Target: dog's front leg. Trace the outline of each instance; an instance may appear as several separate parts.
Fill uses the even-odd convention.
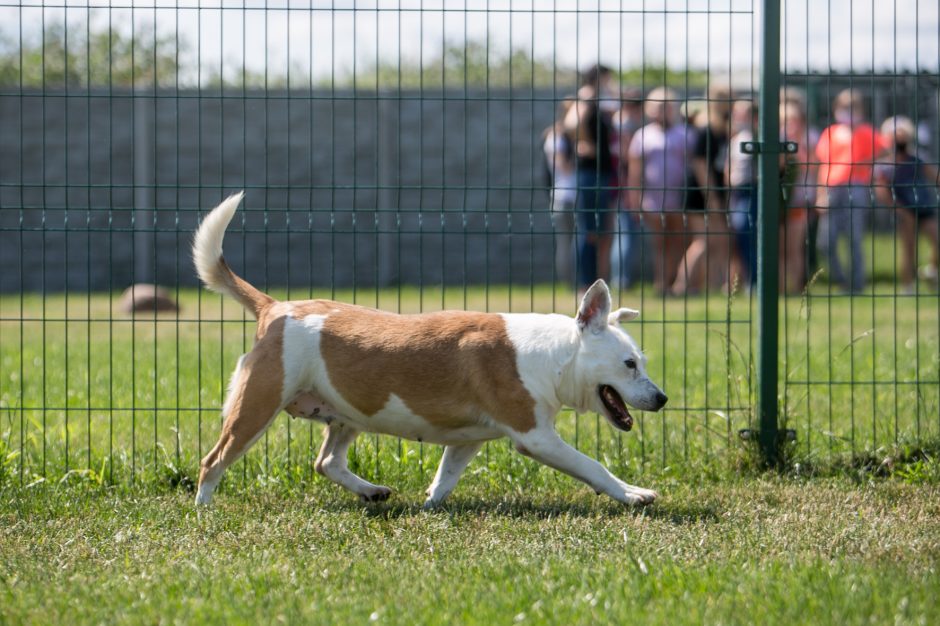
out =
[[[359,431],[343,423],[334,421],[325,428],[325,439],[315,463],[315,468],[317,472],[343,487],[357,494],[363,501],[385,501],[392,492],[388,487],[373,484],[361,478],[348,469],[348,448],[358,435]]]
[[[599,462],[583,454],[563,441],[553,429],[545,427],[539,427],[527,433],[512,436],[519,452],[567,474],[589,485],[598,493],[604,493],[617,500],[632,505],[650,504],[658,495],[653,491],[630,485],[614,476]]]
[[[423,507],[429,509],[440,505],[450,494],[465,469],[481,448],[483,442],[474,442],[466,444],[446,446],[441,461],[434,479],[427,492],[427,499]]]

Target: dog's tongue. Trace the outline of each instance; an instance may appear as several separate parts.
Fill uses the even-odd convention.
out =
[[[608,416],[614,426],[622,430],[627,431],[631,430],[633,425],[633,419],[621,397],[610,385],[603,385],[600,391],[603,402],[608,411]]]
[[[633,420],[632,416],[624,404],[621,408],[623,409],[623,413],[620,418],[622,422],[623,426],[623,430],[628,431],[632,430],[633,424]]]
[[[624,425],[624,429],[629,432],[633,426],[633,420],[632,416],[624,405],[624,413],[623,417]]]

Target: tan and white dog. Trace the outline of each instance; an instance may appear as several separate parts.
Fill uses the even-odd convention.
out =
[[[519,452],[570,475],[626,504],[645,504],[654,501],[656,492],[626,484],[599,463],[566,444],[554,430],[554,418],[563,406],[603,413],[616,428],[629,431],[634,421],[625,403],[643,410],[657,411],[668,399],[645,373],[646,358],[618,323],[634,319],[639,313],[628,308],[612,311],[607,284],[598,280],[583,297],[576,319],[556,314],[496,314],[454,311],[404,316],[327,300],[277,302],[233,273],[222,256],[223,235],[244,194],[228,197],[204,219],[195,236],[193,254],[199,277],[211,289],[232,296],[258,319],[254,347],[238,360],[223,408],[224,423],[219,441],[202,461],[196,503],[207,505],[225,469],[253,444],[282,410],[296,417],[316,419],[326,424],[324,441],[315,464],[316,471],[367,500],[385,500],[391,489],[371,483],[353,474],[347,466],[347,449],[361,431],[373,432],[446,445],[439,468],[427,494],[427,507],[443,502],[484,442],[508,436]]]

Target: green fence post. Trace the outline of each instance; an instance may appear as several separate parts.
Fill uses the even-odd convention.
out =
[[[758,185],[758,234],[757,285],[759,305],[759,340],[758,403],[761,452],[767,465],[775,465],[778,461],[778,425],[777,421],[778,369],[778,311],[779,295],[778,262],[778,235],[780,195],[779,159],[781,151],[779,131],[780,45],[780,0],[763,0],[761,29],[762,33],[761,73],[759,102]]]

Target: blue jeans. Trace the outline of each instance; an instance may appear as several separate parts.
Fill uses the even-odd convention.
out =
[[[611,232],[612,210],[611,206],[612,190],[612,177],[598,172],[592,169],[578,169],[577,176],[576,223],[578,232],[576,257],[578,287],[589,287],[597,278],[597,258],[598,254],[596,240],[599,235]]]
[[[756,265],[757,257],[756,234],[757,212],[757,192],[753,187],[738,187],[731,190],[730,203],[730,222],[735,238],[735,243],[748,272],[750,284],[754,284],[756,280]]]
[[[641,232],[640,218],[638,212],[623,211],[621,207],[617,214],[617,229],[614,236],[612,251],[612,278],[615,284],[622,288],[626,288],[642,279],[643,273],[640,252],[641,242],[639,237],[635,236]]]
[[[841,185],[828,188],[829,208],[827,212],[828,232],[826,237],[820,239],[821,254],[828,259],[830,274],[830,282],[840,285],[846,292],[852,293],[861,291],[865,285],[865,262],[863,252],[863,236],[871,200],[868,187],[856,185]],[[849,260],[851,274],[847,281],[838,249],[839,241],[845,237],[849,238],[850,256]]]

